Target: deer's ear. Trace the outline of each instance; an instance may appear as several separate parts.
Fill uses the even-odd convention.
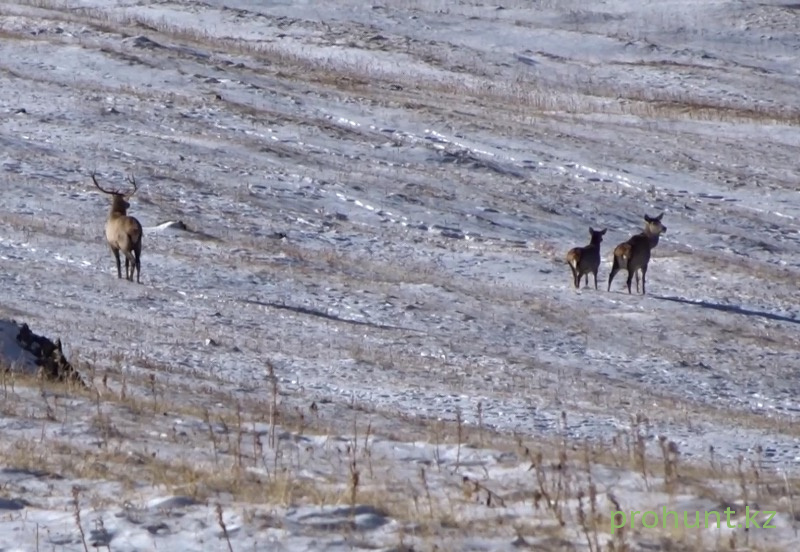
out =
[[[607,228],[604,228],[601,232],[600,231],[601,235],[605,235],[607,231]]]
[[[649,223],[652,222],[653,222],[654,219],[653,219],[646,214],[644,216],[644,220]]]
[[[591,227],[589,227],[589,230],[590,234],[593,234],[594,232],[593,228]]]
[[[654,220],[661,221],[662,218],[664,214],[663,212],[657,216]]]

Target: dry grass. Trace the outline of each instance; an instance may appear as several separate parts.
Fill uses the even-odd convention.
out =
[[[646,419],[633,419],[631,429],[606,443],[555,438],[526,443],[524,438],[499,434],[483,427],[466,427],[460,421],[392,420],[389,433],[376,433],[376,427],[387,427],[379,412],[351,409],[349,423],[321,415],[317,406],[302,414],[278,401],[278,386],[256,398],[242,397],[218,384],[201,402],[216,404],[211,412],[187,397],[198,390],[171,386],[168,405],[162,394],[148,391],[148,379],[127,381],[127,394],[112,391],[116,375],[104,376],[99,389],[83,391],[19,375],[6,375],[4,401],[5,415],[34,422],[41,428],[37,439],[9,434],[0,451],[3,464],[22,469],[41,470],[71,479],[113,481],[125,493],[147,484],[204,502],[221,500],[258,505],[346,505],[371,504],[413,530],[413,536],[434,543],[451,530],[476,535],[515,535],[523,542],[538,542],[546,549],[557,550],[556,542],[583,542],[592,550],[624,550],[642,539],[658,538],[684,550],[725,549],[722,544],[710,545],[698,529],[611,531],[610,511],[633,509],[652,492],[673,504],[680,496],[696,496],[718,504],[738,506],[755,500],[761,508],[791,513],[800,490],[800,480],[784,479],[762,468],[760,453],[733,466],[724,466],[711,454],[708,463],[683,463],[678,446],[664,438],[648,443]],[[373,443],[385,438],[428,442],[438,450],[457,446],[463,459],[478,447],[486,447],[505,457],[497,466],[482,472],[457,459],[420,466],[410,481],[408,469],[396,457],[386,456]],[[597,479],[598,469],[615,470],[619,475],[641,480],[646,489],[619,502],[618,491]],[[94,410],[89,431],[98,446],[61,436],[54,429],[75,423]],[[328,437],[308,458],[295,444],[314,434]],[[166,408],[196,430],[175,433],[161,414]],[[157,452],[168,447],[193,451],[192,459]],[[253,430],[255,424],[269,423],[274,429]],[[299,475],[301,471],[318,471],[318,476]],[[110,501],[85,495],[81,500]],[[769,550],[753,543],[751,550]],[[33,403],[31,391],[42,398]],[[154,441],[153,430],[164,435]]]

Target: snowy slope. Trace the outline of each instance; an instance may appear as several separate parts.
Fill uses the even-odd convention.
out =
[[[162,384],[212,381],[251,393],[267,388],[266,363],[271,362],[287,402],[361,406],[391,421],[399,417],[453,420],[531,439],[557,436],[609,441],[644,415],[649,441],[666,434],[689,461],[705,462],[710,447],[729,463],[760,448],[763,466],[793,475],[799,470],[800,438],[794,428],[800,407],[797,279],[800,267],[797,159],[797,10],[777,3],[733,2],[511,2],[496,7],[473,2],[211,2],[10,2],[0,5],[0,217],[0,313],[62,340],[69,353],[95,365],[96,373],[157,374]],[[102,234],[108,200],[94,189],[88,175],[96,169],[104,186],[123,188],[131,171],[141,185],[130,210],[145,226],[141,287],[119,280]],[[611,249],[642,228],[644,215],[663,213],[667,230],[651,260],[647,296],[627,295],[621,273],[606,292]],[[598,289],[573,290],[564,253],[588,242],[588,227],[607,228]]]

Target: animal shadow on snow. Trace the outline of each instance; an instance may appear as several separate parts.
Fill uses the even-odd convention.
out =
[[[796,318],[786,316],[768,312],[749,309],[736,305],[730,305],[722,304],[701,300],[695,300],[672,296],[668,296],[650,295],[655,299],[693,305],[704,308],[748,316],[755,316],[776,321],[800,324],[800,320]]]

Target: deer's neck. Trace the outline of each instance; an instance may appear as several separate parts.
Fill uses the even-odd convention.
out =
[[[648,238],[651,249],[656,247],[657,246],[659,242],[660,234],[655,234],[648,232],[650,231],[645,230],[644,235]]]

